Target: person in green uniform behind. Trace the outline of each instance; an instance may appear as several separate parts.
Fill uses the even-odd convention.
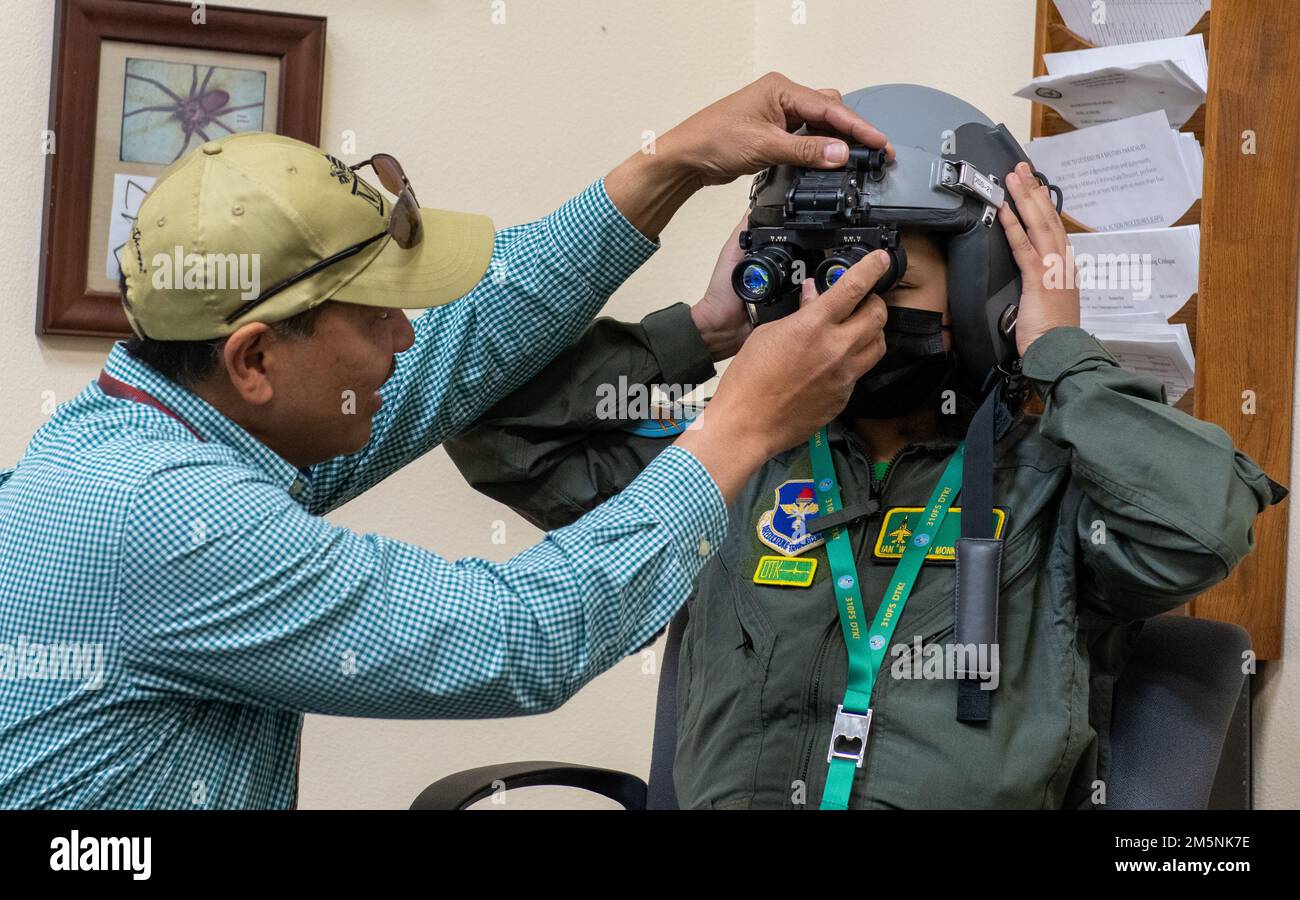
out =
[[[1042,416],[1026,415],[1019,396],[995,446],[994,498],[1002,555],[997,699],[988,722],[956,720],[956,682],[935,651],[954,635],[954,542],[960,503],[939,532],[908,600],[872,696],[873,715],[863,765],[854,780],[849,808],[1086,808],[1104,805],[1112,692],[1145,618],[1174,609],[1223,579],[1253,547],[1253,518],[1286,494],[1218,428],[1170,406],[1160,382],[1126,370],[1080,326],[1078,290],[1046,287],[1045,266],[1068,249],[1064,228],[1047,193],[1024,168],[1005,178],[1024,225],[1005,204],[998,213],[1023,278],[1017,341],[1026,379],[1045,404]],[[728,538],[696,580],[680,652],[675,787],[682,808],[816,808],[827,778],[827,748],[847,677],[846,652],[813,487],[809,449],[803,444],[772,457],[730,507]],[[732,234],[704,297],[692,307],[677,303],[632,325],[601,318],[558,360],[446,447],[469,483],[546,529],[563,525],[625,487],[677,431],[672,423],[610,418],[604,401],[612,384],[638,395],[651,384],[701,384],[750,331],[729,279],[740,252]],[[975,409],[946,365],[917,365],[916,376],[889,393],[854,403],[828,429],[830,444],[868,613],[874,614],[909,534]],[[947,270],[940,237],[904,230],[907,273],[883,298],[888,305],[887,346],[898,362],[921,362],[896,331],[917,309],[947,315]],[[791,346],[790,377],[799,378],[800,347]]]

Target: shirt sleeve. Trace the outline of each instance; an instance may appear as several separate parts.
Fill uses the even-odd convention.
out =
[[[1222,580],[1253,549],[1253,521],[1260,512],[1286,495],[1286,489],[1272,481],[1250,457],[1238,450],[1225,430],[1167,405],[1165,387],[1154,378],[1124,370],[1102,344],[1078,327],[1057,327],[1037,339],[1025,352],[1022,369],[1045,401],[1039,434],[1072,453],[1069,491],[1073,492],[1074,527],[1083,561],[1100,591],[1080,600],[1107,618],[1130,621],[1172,609]]]
[[[383,404],[374,420],[371,440],[360,452],[312,467],[312,512],[324,513],[347,502],[456,433],[529,378],[577,338],[615,290],[658,249],[659,243],[643,236],[613,204],[601,179],[543,219],[498,231],[487,273],[467,296],[444,306],[431,308],[413,322],[414,345],[396,357],[395,375],[380,389]]]
[[[337,527],[299,507],[282,490],[244,469],[217,463],[171,465],[138,493],[120,557],[120,619],[124,668],[141,692],[320,714],[401,718],[477,718],[542,712],[558,706],[596,675],[649,642],[685,600],[695,577],[726,534],[723,496],[703,466],[686,450],[668,447],[623,493],[503,564],[472,557],[451,561],[407,543]]]

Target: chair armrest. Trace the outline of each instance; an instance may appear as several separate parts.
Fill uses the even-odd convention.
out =
[[[618,771],[550,761],[527,761],[491,765],[458,772],[438,780],[423,790],[410,807],[414,810],[456,810],[463,809],[501,789],[534,786],[555,786],[580,788],[610,798],[629,810],[642,810],[646,808],[647,784],[638,777]]]

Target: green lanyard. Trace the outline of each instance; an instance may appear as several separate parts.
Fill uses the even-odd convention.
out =
[[[863,765],[871,716],[870,700],[877,673],[884,658],[889,635],[900,618],[906,602],[929,549],[961,487],[964,441],[954,451],[896,568],[893,582],[886,592],[870,630],[863,632],[863,608],[851,543],[846,525],[832,529],[826,544],[842,630],[848,652],[848,678],[844,699],[838,709],[828,755],[829,770],[820,808],[847,810],[855,771]],[[841,496],[828,443],[827,429],[823,427],[809,442],[812,470],[818,493],[819,514],[826,515],[842,509]]]

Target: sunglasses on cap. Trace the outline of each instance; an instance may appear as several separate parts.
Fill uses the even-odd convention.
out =
[[[408,179],[396,158],[388,154],[374,154],[370,159],[348,167],[350,171],[369,165],[375,172],[384,188],[398,198],[390,215],[387,232],[401,249],[410,249],[419,244],[422,238],[422,220],[418,202]]]
[[[368,165],[374,170],[384,188],[398,198],[391,211],[387,228],[379,233],[318,262],[302,272],[282,281],[238,308],[225,318],[225,323],[230,324],[276,294],[336,263],[354,255],[387,235],[402,249],[411,249],[419,244],[423,236],[422,219],[418,202],[401,165],[392,155],[380,153],[347,168],[351,172]]]

